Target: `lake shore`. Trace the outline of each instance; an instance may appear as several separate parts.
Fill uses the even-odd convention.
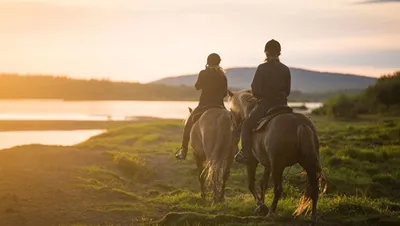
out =
[[[129,120],[28,120],[5,120],[0,119],[0,132],[6,132],[29,131],[60,131],[83,130],[90,130],[107,129],[112,127],[116,127],[130,124],[134,122],[141,122],[159,120],[170,120],[183,121],[183,119],[172,118],[168,118],[148,117],[141,116],[139,117],[134,117]],[[301,112],[304,114],[309,115],[308,113]],[[296,108],[300,109],[301,107]]]
[[[150,121],[155,120],[158,118],[148,117],[137,117],[136,120],[124,120],[102,121],[96,121],[70,120],[0,120],[0,132],[28,131],[48,131],[55,130],[59,131],[78,130],[88,130],[107,129],[112,127],[116,127],[125,125],[140,121]]]

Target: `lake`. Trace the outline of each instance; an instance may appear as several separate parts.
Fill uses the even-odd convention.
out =
[[[188,107],[196,108],[197,102],[191,101],[74,101],[52,100],[0,100],[0,120],[86,120],[123,120],[143,116],[147,117],[168,118],[182,119],[187,117],[188,113]],[[304,112],[308,112],[315,108],[321,106],[321,103],[315,102],[306,102],[305,105],[309,110]],[[300,106],[304,103],[289,103],[290,106]],[[228,102],[225,107],[229,107]]]
[[[29,144],[59,145],[73,145],[85,140],[91,137],[99,134],[105,131],[103,130],[76,130],[74,131],[32,131],[4,132],[0,132],[0,149],[10,148],[15,146]]]
[[[30,99],[28,100],[0,100],[0,120],[69,120],[92,121],[121,120],[136,120],[136,117],[149,117],[166,118],[183,119],[188,116],[188,106],[193,108],[197,106],[197,102],[191,101],[72,101],[54,100]],[[101,133],[101,130],[79,130],[77,131],[35,131],[13,132],[0,132],[0,149],[18,145],[35,143],[46,144],[72,145],[87,139],[92,136]],[[307,102],[303,104],[309,109],[301,112],[307,113],[323,104],[316,102]],[[289,103],[290,106],[300,106],[304,103]],[[229,107],[228,102],[225,107]]]

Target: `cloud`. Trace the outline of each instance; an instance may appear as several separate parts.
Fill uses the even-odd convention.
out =
[[[400,3],[400,0],[364,0],[366,1],[362,1],[355,3],[358,4],[370,4],[385,3]]]

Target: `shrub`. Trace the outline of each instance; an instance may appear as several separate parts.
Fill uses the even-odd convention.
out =
[[[400,113],[400,70],[390,75],[385,75],[379,78],[375,84],[370,86],[360,94],[354,95],[349,95],[341,94],[333,97],[327,100],[322,107],[316,109],[311,113],[318,115],[325,115],[332,116],[336,118],[353,118],[357,116],[357,114],[376,113],[395,114]]]
[[[342,94],[329,99],[324,105],[326,114],[329,116],[332,116],[336,118],[352,118],[356,117],[357,113],[356,108],[356,103],[357,99],[354,97],[349,96]]]
[[[151,170],[147,168],[144,159],[143,159],[136,155],[128,153],[120,152],[110,152],[111,156],[112,154],[113,160],[116,165],[121,171],[123,173],[127,176],[135,178],[139,177],[141,179],[151,176],[153,172],[151,172]]]

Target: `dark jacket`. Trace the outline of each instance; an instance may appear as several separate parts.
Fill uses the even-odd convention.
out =
[[[287,97],[289,96],[291,88],[291,74],[289,68],[281,62],[277,61],[275,62],[267,62],[259,65],[254,76],[251,86],[253,94],[257,99],[261,100],[262,103],[268,106],[274,106],[278,105],[287,104]]]
[[[227,95],[227,79],[225,75],[222,71],[218,72],[213,69],[205,69],[200,72],[195,85],[196,90],[202,90],[200,98],[199,105],[220,105],[224,106],[223,100]]]

